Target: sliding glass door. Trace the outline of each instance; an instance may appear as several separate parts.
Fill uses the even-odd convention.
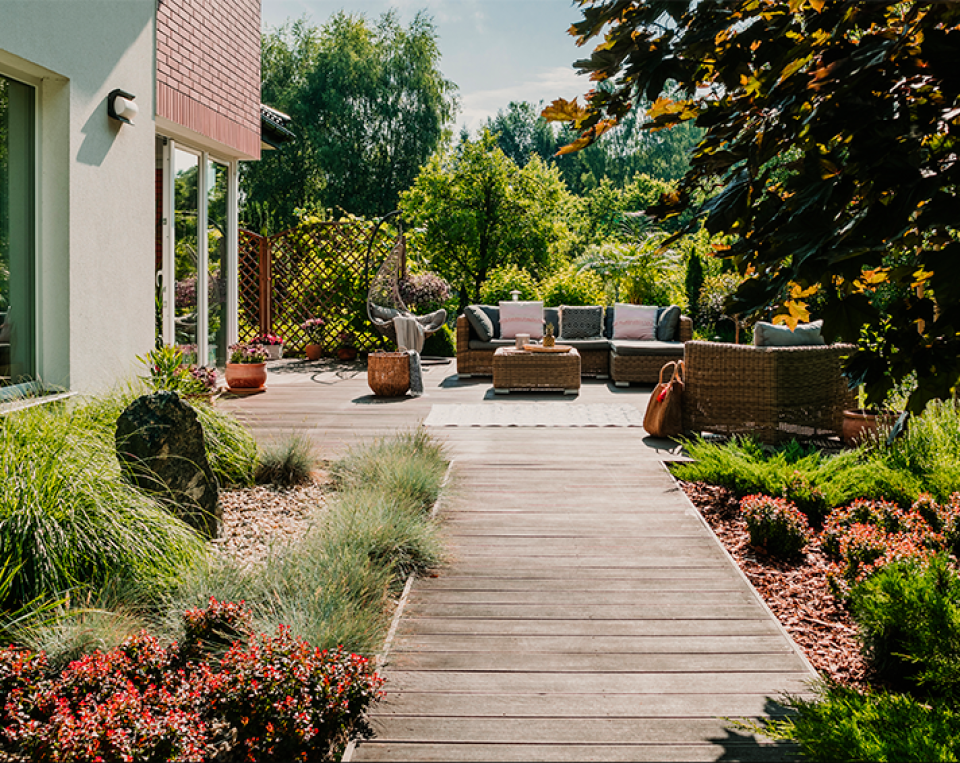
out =
[[[35,202],[35,90],[30,86],[0,75],[0,316],[0,385],[7,385],[34,379],[36,374]]]

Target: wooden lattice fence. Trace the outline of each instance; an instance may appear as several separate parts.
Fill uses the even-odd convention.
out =
[[[299,325],[309,318],[320,317],[324,318],[323,347],[332,352],[339,344],[338,334],[347,330],[355,335],[357,349],[368,350],[383,346],[384,341],[368,320],[366,306],[368,284],[396,241],[396,231],[381,226],[367,261],[368,246],[377,226],[372,221],[309,223],[267,238],[241,229],[239,241],[239,338],[246,342],[259,333],[273,333],[285,338],[285,353],[297,354],[302,352],[309,339]]]

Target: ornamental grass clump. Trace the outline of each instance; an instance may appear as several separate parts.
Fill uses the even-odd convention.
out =
[[[309,483],[317,460],[313,445],[307,436],[300,433],[294,433],[265,445],[259,452],[255,477],[257,484],[271,484],[283,487],[291,487]]]
[[[777,558],[788,560],[801,556],[812,533],[806,518],[792,503],[784,499],[761,495],[752,495],[741,499],[740,508],[747,525],[751,545],[764,551]]]
[[[181,568],[206,554],[204,544],[194,531],[155,501],[121,478],[114,449],[95,431],[85,431],[66,409],[43,406],[6,414],[0,432],[0,557],[14,574],[3,605],[9,609],[39,598],[56,598],[69,591],[75,598],[83,591],[100,589],[118,581],[137,581],[146,591],[172,584]]]

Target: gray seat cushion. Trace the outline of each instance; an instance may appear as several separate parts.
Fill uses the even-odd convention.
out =
[[[494,350],[501,347],[515,347],[515,339],[511,338],[509,339],[496,339],[487,342],[478,340],[470,339],[468,345],[470,350]]]
[[[613,352],[621,356],[665,356],[683,358],[684,352],[684,344],[680,342],[664,342],[652,340],[612,340],[610,344]]]
[[[575,348],[579,351],[584,350],[608,350],[610,346],[610,342],[604,337],[590,337],[592,338],[574,339],[561,338],[557,340],[559,344],[571,346]]]

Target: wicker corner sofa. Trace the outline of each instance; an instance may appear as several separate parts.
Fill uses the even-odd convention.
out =
[[[842,358],[854,350],[853,346],[844,344],[782,347],[762,347],[690,340],[685,345],[684,429],[689,432],[708,432],[724,434],[748,434],[769,445],[791,438],[842,434],[843,410],[855,407],[855,396],[841,372]]]
[[[627,386],[631,383],[654,384],[658,381],[660,370],[669,361],[683,359],[684,343],[692,338],[692,320],[686,316],[680,316],[677,341],[614,340],[610,338],[612,331],[612,318],[606,321],[605,336],[587,339],[567,339],[561,336],[557,341],[575,347],[581,356],[581,376],[612,379],[617,386]],[[491,376],[493,372],[493,357],[497,347],[514,345],[514,339],[495,338],[489,342],[482,342],[465,316],[461,313],[456,321],[457,375],[464,379],[473,376]],[[560,326],[556,308],[544,308],[544,320]]]

